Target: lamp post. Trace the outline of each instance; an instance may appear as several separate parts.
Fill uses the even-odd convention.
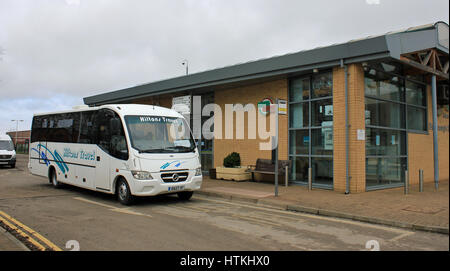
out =
[[[181,64],[186,67],[186,75],[188,75],[188,60],[184,59],[186,60],[183,60]]]
[[[15,145],[17,148],[18,133],[18,124],[19,122],[23,122],[25,120],[10,120],[13,122],[15,121],[16,123],[16,132],[15,141]]]

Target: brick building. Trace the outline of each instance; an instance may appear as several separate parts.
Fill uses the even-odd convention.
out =
[[[203,170],[221,166],[225,156],[234,151],[240,153],[242,165],[254,165],[258,158],[271,158],[272,151],[259,148],[260,143],[267,140],[249,133],[248,126],[258,127],[250,120],[253,116],[249,111],[239,116],[237,111],[231,125],[224,115],[227,105],[253,105],[259,118],[263,114],[268,128],[271,113],[260,112],[258,104],[279,100],[286,101],[287,111],[279,116],[279,160],[292,160],[289,178],[291,184],[307,184],[309,167],[312,173],[313,187],[332,189],[339,192],[354,193],[401,186],[405,184],[405,170],[409,171],[410,184],[417,184],[419,168],[423,170],[425,182],[436,182],[449,178],[449,159],[448,52],[449,24],[439,22],[404,30],[295,53],[255,61],[137,86],[84,98],[84,102],[89,105],[98,105],[112,103],[137,103],[158,105],[171,108],[177,99],[187,97],[191,108],[191,126],[195,127],[195,120],[200,118],[203,125],[210,118],[207,114],[200,117],[204,105],[213,103],[219,105],[214,110],[214,126],[216,134],[214,139],[203,138],[199,141]],[[239,122],[244,124],[244,139],[236,139]],[[201,96],[201,103],[196,106],[194,97]],[[225,135],[231,131],[234,136],[231,140]]]
[[[23,131],[13,131],[5,133],[8,134],[11,138],[12,139],[15,146],[18,144],[29,144],[30,137],[31,133],[31,130],[25,130]]]

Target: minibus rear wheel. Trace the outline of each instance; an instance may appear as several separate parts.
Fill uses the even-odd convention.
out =
[[[56,188],[60,188],[62,186],[60,182],[57,181],[57,175],[55,169],[52,167],[49,172],[49,178],[52,185]]]
[[[183,192],[179,192],[177,193],[179,198],[182,200],[188,201],[186,200],[188,200],[192,197],[193,193],[193,191],[185,191]]]

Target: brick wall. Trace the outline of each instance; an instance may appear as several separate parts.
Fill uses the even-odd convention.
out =
[[[242,165],[254,165],[258,158],[271,159],[271,151],[264,151],[259,149],[259,142],[267,142],[267,140],[263,140],[258,137],[258,132],[256,132],[256,139],[248,139],[248,133],[247,129],[248,121],[248,114],[244,113],[245,119],[244,124],[245,130],[244,135],[244,139],[225,139],[225,104],[240,104],[245,105],[250,103],[254,105],[257,111],[257,104],[265,98],[270,97],[274,102],[276,98],[287,100],[288,90],[288,80],[284,79],[229,89],[219,90],[215,91],[215,103],[220,106],[222,113],[222,139],[214,138],[214,167],[223,166],[223,160],[225,156],[232,152],[236,152],[240,153]],[[279,160],[288,160],[288,119],[287,115],[280,115],[279,120]],[[234,138],[236,138],[236,113],[233,124]],[[269,118],[267,115],[266,120],[266,127],[269,127]],[[256,129],[259,127],[256,123]],[[258,116],[258,111],[255,116]]]
[[[31,130],[28,130],[24,131],[17,131],[17,134],[15,131],[11,132],[9,132],[5,133],[11,137],[14,144],[15,145],[17,144],[15,143],[21,144],[25,144],[26,140],[30,141]],[[17,138],[17,143],[16,140],[16,136]]]
[[[346,184],[346,155],[345,116],[345,75],[344,68],[335,67],[333,70],[333,159],[334,191],[345,192]]]
[[[349,95],[348,99],[349,107],[349,122],[350,126],[349,133],[349,138],[350,152],[349,156],[350,172],[351,179],[350,180],[350,192],[354,193],[365,192],[366,186],[366,171],[365,167],[366,161],[365,140],[357,140],[357,130],[365,130],[365,113],[364,80],[364,72],[361,64],[353,64],[349,66]]]
[[[434,159],[433,148],[432,111],[431,86],[427,85],[428,117],[428,134],[408,133],[408,152],[409,156],[408,165],[411,185],[417,185],[419,182],[419,169],[424,169],[424,182],[434,182]],[[438,130],[438,137],[439,173],[439,180],[449,180],[449,133],[448,129],[449,125],[449,112],[448,107],[443,107],[438,110],[438,127],[442,128]]]
[[[348,66],[348,115],[350,128],[349,129],[349,162],[350,192],[352,193],[365,192],[365,141],[357,140],[357,129],[365,130],[364,109],[365,104],[364,97],[364,73],[361,64],[353,64]],[[345,192],[346,184],[346,156],[345,101],[345,75],[344,68],[336,67],[333,70],[333,141],[334,147],[333,156],[334,190],[338,192]]]

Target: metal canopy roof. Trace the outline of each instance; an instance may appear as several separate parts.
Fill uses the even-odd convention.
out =
[[[142,97],[185,91],[217,86],[230,83],[241,82],[253,79],[261,79],[274,76],[287,75],[316,68],[328,68],[339,65],[343,60],[345,64],[385,58],[399,59],[402,54],[430,48],[436,48],[448,55],[448,24],[441,22],[410,28],[377,36],[370,36],[362,39],[352,40],[346,43],[332,45],[264,59],[244,63],[159,81],[83,98],[86,105],[98,105],[126,101]]]

